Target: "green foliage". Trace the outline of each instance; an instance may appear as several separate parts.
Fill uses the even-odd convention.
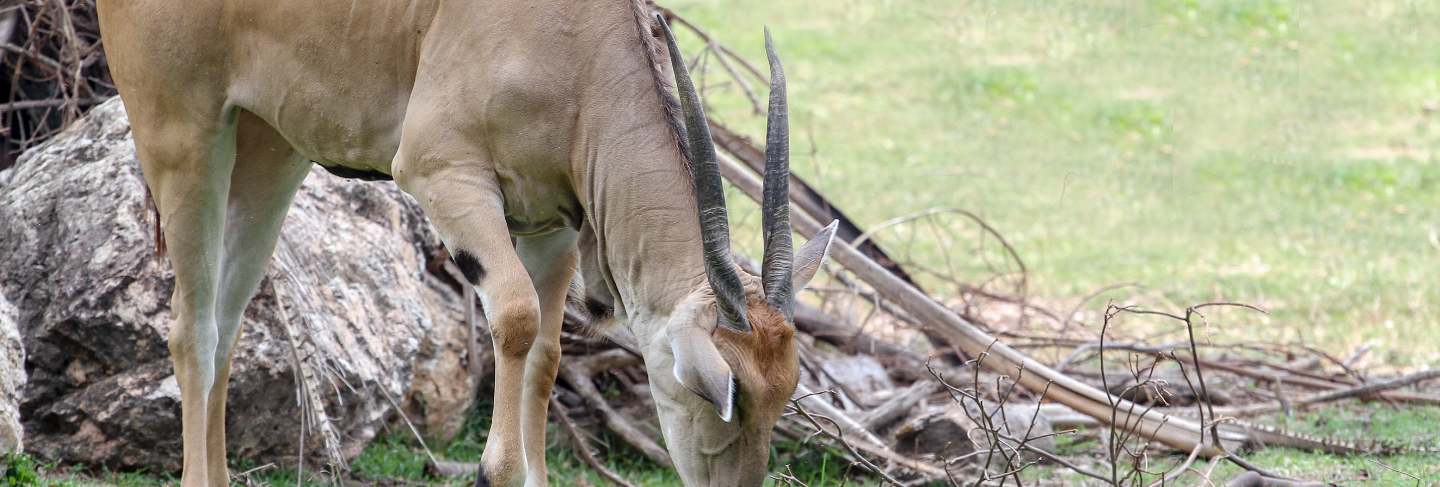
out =
[[[1202,339],[1304,340],[1337,351],[1376,341],[1387,364],[1416,365],[1440,361],[1440,292],[1431,272],[1440,261],[1440,88],[1440,3],[1403,1],[1197,0],[1110,1],[960,0],[777,3],[760,0],[679,0],[667,4],[752,60],[764,60],[759,26],[771,27],[789,77],[795,171],[837,200],[864,226],[939,206],[971,209],[1007,236],[1030,268],[1030,295],[1062,300],[1117,283],[1137,283],[1173,302],[1240,301],[1265,307],[1269,316],[1225,314],[1214,319]],[[756,134],[764,125],[734,86],[716,82],[706,94],[714,116]],[[758,254],[754,205],[738,196],[730,199],[736,247]],[[925,237],[916,244],[912,258],[929,263],[974,257]],[[987,277],[978,269],[957,278],[979,281]],[[682,33],[682,40],[693,50],[699,43]]]
[[[773,443],[770,463],[772,471],[787,473],[809,486],[844,485],[864,486],[879,484],[863,467],[851,464],[848,460],[825,448],[818,448],[812,444],[806,444],[777,439]]]
[[[1171,123],[1161,107],[1155,104],[1141,101],[1122,101],[1106,105],[1096,110],[1096,127],[1110,131],[1119,143],[1153,144],[1166,143],[1172,134]]]
[[[371,443],[351,465],[353,472],[359,477],[369,479],[389,479],[422,480],[426,477],[425,471],[426,457],[411,441],[406,441],[404,436],[392,434],[381,438]]]
[[[54,462],[43,462],[23,453],[7,453],[0,456],[0,487],[36,486],[53,487],[85,487],[96,486],[119,487],[157,487],[174,484],[177,479],[164,475],[157,475],[144,471],[113,472],[103,469],[92,472],[83,464],[61,466]]]
[[[864,227],[936,206],[972,209],[1005,234],[1030,266],[1031,296],[1062,301],[1110,284],[1136,282],[1178,304],[1223,299],[1262,305],[1271,315],[1218,313],[1201,332],[1201,340],[1305,340],[1335,351],[1377,341],[1376,361],[1406,365],[1440,363],[1440,288],[1434,282],[1440,264],[1440,56],[1440,2],[1397,0],[951,0],[776,2],[765,0],[677,0],[661,2],[707,28],[714,36],[763,66],[761,26],[771,27],[791,83],[793,169],[843,205]],[[1387,485],[1413,482],[1378,465],[1377,461],[1439,483],[1433,455],[1348,458],[1276,449],[1247,456],[1259,465],[1307,478],[1379,480]],[[1436,409],[1406,410],[1369,407],[1318,410],[1286,421],[1288,428],[1360,438],[1435,437]],[[392,433],[375,442],[352,467],[370,478],[422,479],[423,454],[407,435]],[[783,442],[776,444],[771,462],[813,485],[834,485],[856,472],[837,458]],[[734,85],[721,85],[718,68],[708,78],[710,114],[752,134],[764,126]],[[603,453],[606,462],[641,485],[679,485],[674,475],[621,447]],[[474,461],[483,449],[488,404],[455,443],[434,446],[443,458]],[[744,197],[731,195],[736,246],[757,255],[759,217]],[[571,485],[578,475],[600,484],[553,432],[549,459],[556,485]],[[1060,451],[1077,454],[1099,450],[1094,442],[1060,437]],[[261,475],[276,485],[293,484],[293,471]],[[1036,467],[1033,476],[1068,481],[1062,472]],[[934,244],[916,256],[933,260],[949,249]],[[700,44],[682,31],[682,41],[692,54]],[[1217,484],[1236,472],[1222,465]]]
[[[40,480],[39,468],[34,459],[19,453],[4,453],[0,458],[0,486],[8,487],[29,486],[39,484]]]

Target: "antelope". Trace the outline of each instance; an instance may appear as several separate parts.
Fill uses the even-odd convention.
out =
[[[731,257],[725,199],[703,107],[667,24],[638,0],[447,2],[435,0],[98,0],[100,23],[112,73],[128,114],[145,180],[153,196],[176,279],[169,347],[182,398],[183,486],[228,486],[224,420],[229,369],[242,312],[256,291],[293,195],[314,162],[349,177],[390,178],[417,200],[483,304],[496,351],[493,421],[476,485],[546,486],[545,421],[560,357],[559,334],[569,285],[578,271],[595,308],[608,309],[638,337],[666,444],[686,485],[759,485],[766,475],[770,432],[799,380],[791,303],[825,260],[835,224],[792,253],[787,193],[788,139],[785,77],[767,30],[766,42],[772,77],[768,119],[763,217],[764,268],[758,277],[740,269]]]

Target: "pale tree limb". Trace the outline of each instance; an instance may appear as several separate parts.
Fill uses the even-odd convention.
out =
[[[590,450],[588,444],[583,435],[570,418],[568,409],[552,395],[550,402],[550,407],[563,429],[571,440],[572,448],[588,466],[610,482],[621,487],[635,487],[635,486],[599,461]]]
[[[1440,378],[1440,369],[1431,368],[1385,381],[1372,382],[1367,384],[1310,395],[1291,402],[1291,407],[1297,410],[1316,405],[1351,398],[1368,396]],[[1230,415],[1241,417],[1260,415],[1277,411],[1281,409],[1283,405],[1276,403],[1268,403],[1233,409],[1229,411]]]
[[[949,345],[972,356],[977,355],[994,343],[993,358],[985,363],[989,368],[1003,374],[1013,375],[1020,369],[1029,371],[1019,385],[1037,393],[1053,382],[1050,399],[1066,404],[1080,412],[1110,422],[1125,430],[1137,432],[1171,447],[1187,451],[1196,447],[1202,426],[1186,418],[1171,417],[1157,411],[1147,410],[1134,414],[1127,400],[1114,398],[1107,393],[1060,373],[993,338],[914,287],[905,283],[845,242],[837,241],[831,245],[830,257],[865,281],[884,297],[924,323],[924,330],[941,337]],[[757,201],[761,201],[761,184],[758,177],[732,158],[720,154],[721,173],[744,193]],[[801,235],[813,236],[823,225],[802,212],[792,214],[792,223]],[[1113,400],[1124,406],[1117,408],[1128,413],[1111,418]],[[1220,454],[1220,450],[1210,445],[1201,451],[1208,457]]]
[[[562,361],[560,373],[570,385],[573,390],[587,401],[593,409],[599,413],[607,429],[638,450],[653,462],[666,468],[673,468],[673,464],[666,450],[654,442],[649,435],[645,433],[628,419],[612,408],[605,400],[590,378],[594,370],[574,362]],[[613,350],[605,353],[617,352],[634,360],[628,353],[621,350]]]

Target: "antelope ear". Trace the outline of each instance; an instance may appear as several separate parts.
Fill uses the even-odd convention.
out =
[[[709,334],[700,327],[694,326],[687,326],[670,331],[670,343],[674,360],[673,374],[683,387],[712,403],[721,419],[728,423],[733,419],[736,396],[736,387],[734,375],[714,344]]]
[[[834,220],[830,224],[823,228],[810,240],[803,245],[795,254],[792,278],[792,289],[797,293],[805,288],[816,274],[828,255],[828,251],[838,225],[838,220]]]

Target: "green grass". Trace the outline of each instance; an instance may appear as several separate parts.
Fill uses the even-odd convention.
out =
[[[1440,454],[1432,453],[1350,456],[1310,453],[1284,448],[1241,452],[1240,457],[1279,475],[1340,485],[1434,485],[1440,481]],[[1382,405],[1358,405],[1352,404],[1303,412],[1289,419],[1279,414],[1257,420],[1267,424],[1282,426],[1285,430],[1353,441],[1380,441],[1392,443],[1422,442],[1430,448],[1440,447],[1440,432],[1433,426],[1440,421],[1440,408],[1428,407],[1399,409]],[[1103,447],[1092,440],[1078,440],[1073,436],[1060,436],[1057,451],[1103,475],[1110,474],[1107,466],[1086,462],[1076,457],[1099,461],[1103,454]],[[1038,466],[1027,471],[1023,478],[1029,481],[1058,481],[1062,485],[1099,485],[1093,480],[1054,466]],[[1152,473],[1143,477],[1136,485],[1150,484],[1185,460],[1184,455],[1176,453],[1150,458],[1148,468]],[[1222,461],[1214,469],[1210,479],[1215,485],[1221,485],[1245,471],[1231,463]],[[1198,473],[1190,472],[1180,477],[1172,485],[1205,485]],[[1207,470],[1207,460],[1199,459],[1192,466],[1198,472]]]
[[[1070,307],[1076,298],[1108,284],[1137,283],[1177,304],[1224,300],[1259,304],[1269,316],[1228,310],[1203,329],[1203,339],[1305,341],[1340,355],[1366,342],[1376,345],[1372,363],[1409,367],[1440,364],[1440,112],[1440,2],[1313,0],[946,0],[798,2],[675,0],[667,4],[753,60],[763,60],[760,26],[770,26],[786,64],[792,110],[794,168],[867,226],[930,208],[957,207],[977,212],[1013,243],[1030,269],[1031,295]],[[1330,479],[1379,478],[1383,483],[1410,482],[1369,460],[1275,449],[1250,455],[1257,464],[1293,475]],[[987,276],[972,242],[923,238],[913,247],[902,231],[880,236],[935,267],[948,252],[962,280],[978,281]],[[753,134],[764,124],[731,85],[707,91],[712,114]],[[1376,422],[1434,438],[1439,422],[1430,408],[1420,413],[1374,411]],[[1436,483],[1435,454],[1380,460]],[[749,202],[731,204],[742,233],[759,223]],[[754,254],[759,238],[741,233],[736,242]],[[1108,293],[1087,308],[1097,312],[1115,293]]]
[[[1435,426],[1440,423],[1440,408],[1432,407],[1399,409],[1378,405],[1347,405],[1302,413],[1290,418],[1276,415],[1263,419],[1268,424],[1273,424],[1292,431],[1342,438],[1357,442],[1378,441],[1396,444],[1420,443],[1431,449],[1440,448],[1440,431]],[[1359,481],[1376,482],[1381,485],[1434,485],[1440,478],[1440,453],[1418,453],[1384,456],[1348,456],[1307,453],[1289,449],[1276,448],[1245,455],[1247,459],[1277,473],[1302,478],[1345,484]],[[1227,463],[1216,471],[1226,478],[1242,472],[1236,467]],[[1419,477],[1418,482],[1409,476]]]
[[[668,4],[753,60],[762,61],[761,26],[771,27],[788,71],[796,168],[865,225],[934,207],[959,207],[975,211],[1011,239],[1031,269],[1032,296],[1072,299],[1109,284],[1137,282],[1179,304],[1222,299],[1260,304],[1271,316],[1239,315],[1214,331],[1214,339],[1304,340],[1340,352],[1374,341],[1383,363],[1410,366],[1440,362],[1440,235],[1440,50],[1440,3],[1393,0],[1161,0],[1139,1],[938,0],[799,2],[676,0]],[[763,124],[733,87],[716,86],[706,92],[714,115],[755,134]],[[932,243],[915,251],[934,262],[944,250],[965,261],[965,248]],[[756,223],[745,204],[735,204],[738,221]],[[753,250],[759,239],[743,234],[736,240]]]
[[[91,471],[83,465],[71,465],[61,466],[52,462],[44,462],[23,454],[6,453],[0,455],[0,487],[27,487],[31,486],[66,487],[112,486],[117,487],[158,487],[175,483],[176,479],[163,475],[157,475],[142,471],[122,472],[114,472],[106,470]]]
[[[423,471],[427,458],[423,448],[407,433],[393,431],[372,442],[351,464],[352,475],[362,481],[406,481],[439,485],[471,485],[473,477],[445,480],[431,478]],[[772,465],[792,472],[798,478],[810,485],[833,485],[840,479],[850,477],[849,485],[870,485],[870,481],[847,471],[847,463],[838,457],[786,441],[777,441],[772,450]],[[675,473],[648,461],[640,454],[603,434],[591,444],[602,447],[596,452],[608,468],[618,472],[637,485],[656,486],[679,486],[680,482]],[[590,485],[606,485],[605,481],[576,455],[559,429],[553,425],[547,436],[552,446],[546,449],[550,484],[558,486],[588,485],[578,480],[583,478]],[[440,459],[468,462],[478,462],[484,446],[484,433],[488,428],[488,406],[484,406],[480,414],[473,415],[458,438],[431,451]],[[282,470],[260,476],[262,482],[277,485],[294,484],[294,472]],[[616,445],[609,449],[603,445]]]
[[[1305,412],[1290,419],[1278,414],[1263,419],[1264,424],[1276,425],[1292,431],[1362,442],[1377,441],[1393,444],[1421,444],[1433,451],[1440,447],[1440,408],[1394,408],[1382,405],[1345,405]],[[1426,452],[1419,454],[1389,455],[1385,457],[1345,457],[1341,455],[1310,454],[1285,448],[1274,448],[1247,455],[1249,460],[1279,473],[1342,484],[1357,481],[1373,481],[1390,486],[1417,483],[1405,474],[1416,475],[1424,486],[1440,483],[1440,452]],[[1227,475],[1238,474],[1233,464],[1222,470]]]
[[[1279,474],[1346,485],[1365,482],[1380,485],[1418,485],[1432,485],[1440,481],[1440,455],[1431,453],[1384,456],[1345,456],[1303,453],[1286,448],[1243,453],[1245,459]],[[1404,408],[1370,404],[1353,404],[1302,412],[1289,419],[1277,414],[1260,420],[1293,431],[1357,441],[1418,442],[1440,447],[1440,432],[1433,426],[1440,423],[1440,407]],[[472,485],[472,478],[441,480],[424,475],[425,454],[409,436],[393,432],[372,443],[351,465],[355,481],[460,486]],[[142,473],[86,472],[83,466],[69,466],[65,471],[24,456],[0,456],[0,487],[38,485],[62,487],[109,485],[125,487],[156,487],[175,482],[175,478]],[[845,460],[782,441],[776,444],[772,465],[778,470],[788,469],[808,485],[877,485],[874,479],[846,470]],[[640,486],[680,486],[675,474],[643,460],[636,452],[604,450],[600,451],[608,466]],[[584,478],[591,485],[606,485],[602,479],[580,461],[559,437],[559,431],[550,431],[552,444],[547,458],[552,486],[584,485],[577,479]],[[459,439],[435,451],[442,458],[463,461],[476,461],[484,444],[474,428],[484,426],[484,417],[477,417]],[[1030,468],[1021,477],[1030,483],[1082,485],[1085,479],[1061,468],[1042,465]],[[1071,457],[1099,457],[1101,449],[1093,440],[1077,440],[1073,434],[1057,437],[1057,453]],[[264,485],[295,485],[294,470],[271,470],[256,475],[252,480]],[[1228,463],[1221,463],[1210,479],[1220,485],[1242,471]],[[1177,454],[1152,458],[1152,470],[1165,471],[1184,459]],[[1180,477],[1178,485],[1194,485],[1201,479],[1191,474]],[[325,478],[308,476],[304,485],[330,485]],[[234,471],[244,471],[244,465],[235,465]],[[1093,464],[1088,464],[1093,470],[1104,470]],[[1197,469],[1205,470],[1203,459]],[[609,440],[601,436],[601,445]],[[1152,475],[1144,483],[1156,480]]]
[[[786,2],[755,0],[673,0],[666,3],[754,61],[763,61],[761,27],[772,28],[791,82],[794,167],[865,225],[938,206],[971,209],[1007,235],[1031,269],[1032,296],[1063,301],[1113,283],[1138,282],[1179,304],[1222,299],[1258,304],[1272,312],[1268,317],[1234,313],[1207,330],[1213,339],[1306,340],[1338,353],[1374,341],[1378,362],[1407,366],[1440,364],[1440,159],[1440,2],[1396,0],[850,0]],[[1290,426],[1357,437],[1435,436],[1440,412],[1347,407],[1303,415]],[[1255,463],[1290,475],[1337,480],[1365,478],[1404,485],[1408,480],[1368,460],[1275,449],[1248,455]],[[377,479],[421,479],[421,453],[403,436],[390,435],[372,445],[353,466],[357,475]],[[774,465],[790,465],[811,485],[832,485],[845,474],[836,460],[779,444]],[[753,134],[763,126],[735,90],[713,85],[706,93],[714,115]],[[622,451],[604,453],[609,463],[643,485],[678,485],[673,475]],[[949,250],[970,279],[982,277],[964,241],[922,244],[914,252],[933,261]],[[557,446],[548,459],[557,485],[581,474],[600,484],[567,449]],[[1394,467],[1440,483],[1434,456],[1414,455],[1380,460]],[[755,253],[758,216],[736,202],[737,243]],[[477,459],[482,442],[473,435],[439,450],[447,459]],[[107,483],[153,486],[165,480],[136,474],[106,474]],[[271,472],[274,483],[293,481],[292,472]],[[1221,479],[1236,471],[1222,465]]]

